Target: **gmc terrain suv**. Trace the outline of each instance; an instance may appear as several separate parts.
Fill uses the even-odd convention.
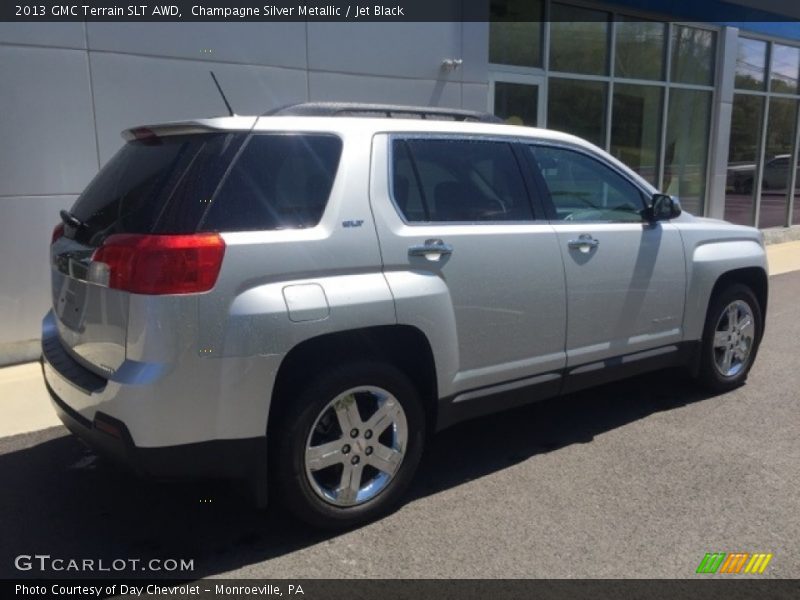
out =
[[[374,518],[396,505],[411,481],[429,434],[459,421],[658,368],[683,365],[710,389],[723,392],[745,381],[761,340],[767,302],[767,267],[761,234],[755,229],[682,213],[677,200],[659,192],[629,168],[593,145],[564,133],[501,124],[492,116],[465,111],[374,105],[300,104],[258,117],[231,116],[136,128],[123,132],[127,142],[99,173],[54,230],[51,247],[53,307],[43,321],[43,370],[55,407],[67,427],[98,450],[155,477],[202,476],[245,478],[264,502],[268,485],[299,517],[321,526],[348,526]]]

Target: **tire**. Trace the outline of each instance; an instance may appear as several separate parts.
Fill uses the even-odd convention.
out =
[[[763,332],[763,318],[761,308],[756,297],[750,288],[742,284],[732,284],[714,295],[710,302],[701,343],[698,379],[705,387],[714,392],[723,392],[731,390],[743,384],[747,378],[757,353]],[[735,325],[731,328],[731,318],[735,319]]]
[[[418,391],[405,374],[390,364],[364,360],[331,368],[309,383],[297,385],[280,402],[284,409],[270,430],[272,436],[270,481],[283,505],[300,519],[317,527],[333,529],[349,528],[378,518],[396,507],[410,484],[421,458],[425,436],[425,416]],[[345,486],[346,481],[354,482],[360,477],[355,495],[355,485]]]

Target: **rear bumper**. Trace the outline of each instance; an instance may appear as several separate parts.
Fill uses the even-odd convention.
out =
[[[145,448],[136,446],[126,425],[121,421],[99,411],[95,413],[94,419],[90,421],[67,405],[52,389],[45,379],[54,409],[64,425],[98,454],[130,469],[142,476],[164,479],[193,479],[214,478],[237,479],[258,479],[266,470],[266,438],[216,440],[171,446]],[[44,356],[41,361],[44,368]]]
[[[227,478],[258,480],[266,474],[266,436],[221,438],[196,431],[193,439],[184,443],[186,432],[196,424],[204,406],[207,413],[217,411],[217,405],[202,402],[203,398],[191,397],[193,411],[188,408],[165,410],[165,406],[170,407],[168,391],[157,385],[130,385],[103,378],[83,367],[66,351],[54,329],[48,326],[49,314],[43,331],[41,364],[44,378],[55,411],[66,427],[98,453],[130,468],[141,475],[170,479]],[[137,445],[135,440],[161,437],[160,442]]]

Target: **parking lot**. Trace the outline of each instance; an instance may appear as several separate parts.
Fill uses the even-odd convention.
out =
[[[679,371],[657,373],[459,425],[438,435],[428,448],[409,500],[396,513],[374,524],[343,534],[319,533],[272,509],[265,513],[248,508],[238,491],[225,484],[185,484],[145,482],[97,462],[60,426],[0,439],[0,525],[0,574],[1,578],[42,575],[14,569],[14,556],[40,553],[63,558],[193,558],[194,572],[175,574],[181,577],[373,577],[377,578],[624,577],[691,577],[706,552],[767,552],[775,555],[762,577],[800,577],[800,358],[800,271],[772,277],[766,336],[747,385],[726,395],[710,396],[696,389]]]

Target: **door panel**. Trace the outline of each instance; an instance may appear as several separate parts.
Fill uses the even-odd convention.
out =
[[[644,223],[641,211],[645,208],[644,192],[599,156],[592,156],[585,150],[537,145],[528,147],[535,176],[545,190],[544,194],[563,258],[566,279],[568,320],[566,342],[567,363],[570,367],[679,342],[682,338],[682,321],[686,290],[684,250],[680,232],[669,222]]]
[[[570,224],[554,222],[564,260],[568,294],[567,362],[569,367],[681,341],[681,329],[685,292],[685,271],[682,241],[676,227],[666,222],[654,225],[627,223]],[[571,241],[578,240],[582,234],[599,242],[595,248],[569,246]]]
[[[383,257],[385,274],[395,297],[399,321],[417,326],[425,332],[448,327],[455,328],[455,346],[437,349],[442,353],[457,356],[448,372],[440,375],[440,397],[487,385],[561,369],[565,365],[564,342],[566,322],[564,273],[556,235],[548,223],[535,221],[511,146],[504,142],[463,141],[472,146],[459,146],[455,137],[445,153],[427,144],[412,145],[410,157],[400,145],[394,150],[389,136],[379,136],[374,143],[371,197]],[[440,315],[432,322],[431,306],[420,296],[424,290],[428,297],[438,297],[438,311],[446,303],[447,318]],[[485,149],[474,144],[499,143],[490,154],[495,158],[482,158]],[[403,289],[415,279],[420,293]],[[398,169],[391,173],[391,160],[397,160]],[[505,172],[494,161],[514,168]],[[479,174],[472,173],[476,164]]]

